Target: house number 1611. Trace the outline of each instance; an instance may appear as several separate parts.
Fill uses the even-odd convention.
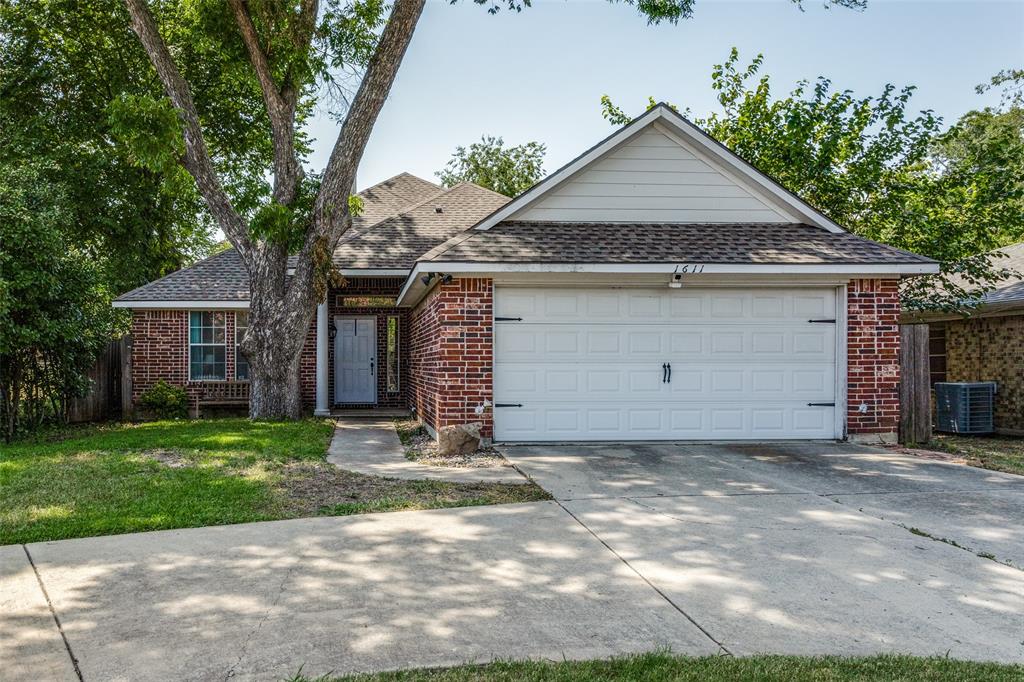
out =
[[[676,272],[681,273],[699,273],[703,272],[704,264],[684,264],[677,267]]]

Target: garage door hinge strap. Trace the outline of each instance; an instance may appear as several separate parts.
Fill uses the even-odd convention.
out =
[[[520,407],[524,406],[522,404],[502,403],[495,403],[494,406],[495,408],[510,407]]]
[[[810,323],[835,323],[838,321],[835,319],[811,319],[807,321]]]
[[[835,402],[810,402],[812,403],[807,403],[808,406],[835,406]]]
[[[522,321],[522,317],[495,317],[494,320],[497,321]]]

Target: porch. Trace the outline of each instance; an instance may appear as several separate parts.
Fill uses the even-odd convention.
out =
[[[401,277],[349,278],[343,287],[330,290],[326,301],[319,306],[303,359],[303,384],[308,385],[304,377],[313,373],[315,415],[330,416],[340,412],[377,413],[382,410],[394,412],[396,416],[408,414],[406,392],[408,381],[408,309],[396,307],[397,296],[405,279]]]

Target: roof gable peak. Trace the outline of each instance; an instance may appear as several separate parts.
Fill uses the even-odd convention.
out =
[[[586,222],[601,220],[611,223],[671,222],[676,223],[748,223],[757,222],[803,223],[832,232],[845,232],[838,225],[727,148],[664,102],[660,102],[482,220],[474,229],[487,230],[504,220],[544,220]]]

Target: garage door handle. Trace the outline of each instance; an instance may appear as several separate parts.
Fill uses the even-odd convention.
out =
[[[667,376],[668,383],[671,383],[672,375],[672,367],[670,362],[667,366],[668,370],[668,378]]]
[[[524,405],[521,404],[503,403],[495,403],[494,407],[496,408],[511,407],[515,407],[520,408]]]
[[[662,367],[663,371],[662,383],[667,383],[667,375],[668,367],[667,363],[663,363]]]
[[[835,406],[835,402],[810,402],[812,403],[807,403],[807,406]]]

